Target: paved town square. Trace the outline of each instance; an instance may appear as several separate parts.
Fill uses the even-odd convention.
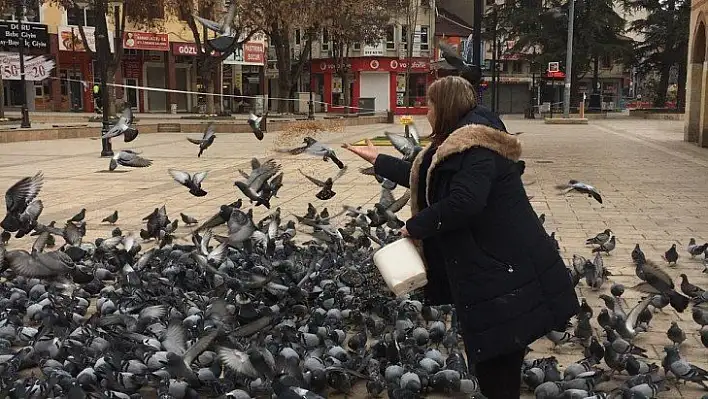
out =
[[[708,150],[683,142],[682,122],[618,119],[591,120],[590,125],[546,125],[539,121],[507,119],[509,131],[522,132],[523,156],[528,166],[523,178],[537,214],[545,214],[547,231],[556,233],[563,257],[569,262],[574,253],[591,258],[590,247],[584,246],[585,240],[609,227],[617,235],[617,248],[603,259],[612,275],[600,292],[594,292],[581,282],[577,292],[596,310],[592,322],[598,337],[601,333],[594,318],[602,307],[598,294],[609,293],[610,283],[615,282],[630,288],[638,282],[629,253],[638,242],[649,259],[656,261],[680,284],[679,274],[685,273],[693,284],[708,288],[708,274],[703,273],[702,256],[691,259],[686,251],[689,239],[694,238],[700,243],[708,241],[708,227],[705,216],[708,193]],[[21,178],[42,171],[46,179],[40,197],[45,207],[40,219],[44,224],[55,219],[59,225],[86,207],[87,240],[107,236],[116,225],[126,232],[137,233],[144,224],[141,219],[163,204],[172,219],[184,213],[203,221],[223,205],[242,197],[234,185],[239,169],[250,171],[250,159],[272,157],[281,163],[285,173],[284,186],[272,204],[281,208],[284,221],[305,213],[308,203],[336,212],[344,205],[371,207],[377,201],[381,190],[374,179],[359,173],[365,162],[340,148],[336,152],[348,167],[347,173],[334,184],[335,197],[328,201],[315,199],[316,188],[299,173],[299,169],[322,180],[337,173],[336,166],[304,155],[294,156],[274,152],[275,146],[297,146],[303,136],[289,137],[288,132],[269,132],[261,143],[249,134],[218,134],[214,145],[197,159],[197,147],[185,140],[187,136],[198,137],[200,132],[191,135],[178,133],[142,135],[133,147],[115,139],[114,150],[129,148],[154,161],[152,167],[131,169],[120,167],[113,173],[107,173],[109,159],[99,157],[100,140],[74,139],[3,144],[0,148],[0,187],[8,187]],[[708,367],[708,350],[701,345],[697,324],[692,320],[690,309],[680,314],[668,307],[653,317],[649,330],[633,342],[648,350],[647,358],[660,365],[664,346],[670,343],[665,333],[675,320],[689,337],[680,347],[681,354],[700,367]],[[349,127],[338,133],[321,133],[316,138],[337,148],[339,144],[382,135],[387,130],[402,131],[402,125],[379,125]],[[554,352],[549,341],[544,338],[535,343],[527,359],[555,355],[562,367],[582,358],[582,348],[569,344]],[[191,195],[168,175],[167,168],[176,168],[190,172],[210,171],[202,187],[209,193],[200,199]],[[595,185],[604,198],[602,205],[580,194],[560,195],[555,185],[576,179]],[[671,390],[658,396],[664,398],[699,398],[704,392],[695,384],[670,385]],[[677,244],[680,256],[676,267],[667,267],[661,256],[673,244]],[[627,289],[622,297],[625,308],[634,306],[643,294]],[[8,248],[30,248],[30,238],[13,239]],[[120,213],[115,226],[100,221],[116,210]],[[422,117],[415,120],[424,135],[431,129]],[[181,225],[176,234],[188,240],[191,229]],[[262,206],[254,209],[256,220],[268,213]],[[405,208],[399,215],[403,221],[410,210]],[[392,147],[378,147],[384,152],[394,151]],[[400,195],[404,188],[397,188],[394,195]]]

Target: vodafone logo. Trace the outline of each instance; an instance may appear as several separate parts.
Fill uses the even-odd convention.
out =
[[[378,69],[380,65],[378,60],[372,60],[370,63],[371,70],[372,69]]]
[[[321,62],[320,65],[320,70],[324,71],[325,70],[327,69],[327,66],[325,62]]]
[[[391,69],[395,69],[394,70],[398,68],[398,61],[396,60],[392,60],[391,59],[390,64]]]

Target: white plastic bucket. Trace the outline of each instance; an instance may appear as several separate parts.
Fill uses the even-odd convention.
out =
[[[428,283],[424,263],[413,241],[408,238],[403,238],[380,249],[374,254],[373,259],[388,287],[396,296],[401,296],[426,285]]]

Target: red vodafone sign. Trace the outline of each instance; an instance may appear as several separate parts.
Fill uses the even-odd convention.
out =
[[[391,58],[352,57],[348,59],[349,63],[345,66],[353,71],[371,71],[394,72],[405,72],[410,64],[412,72],[430,72],[430,63],[428,58],[414,58],[410,60],[405,59]],[[324,59],[312,64],[312,72],[319,73],[336,70],[333,59]]]

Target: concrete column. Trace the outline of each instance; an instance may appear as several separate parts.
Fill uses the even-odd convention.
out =
[[[167,88],[174,90],[177,88],[176,75],[175,62],[175,58],[174,54],[170,51],[168,51],[165,58],[166,62],[167,76]],[[168,92],[167,95],[167,104],[166,106],[168,114],[171,108],[171,104],[176,104],[177,100],[176,93]]]
[[[708,83],[708,61],[703,62],[700,85],[698,87],[701,92],[700,99],[700,118],[698,136],[698,145],[702,147],[708,147],[708,90],[704,90]]]
[[[51,111],[61,111],[61,102],[62,98],[61,93],[61,81],[58,79],[52,79],[50,82],[50,90],[52,102]],[[49,35],[50,43],[50,49],[51,53],[54,57],[55,63],[55,69],[54,76],[59,77],[60,61],[58,43],[57,35],[53,34]],[[69,96],[69,109],[71,109],[71,96]],[[65,84],[70,85],[70,81]]]
[[[701,103],[703,87],[703,63],[693,63],[688,66],[687,77],[686,106],[684,124],[684,141],[697,143],[699,134],[701,118]]]

